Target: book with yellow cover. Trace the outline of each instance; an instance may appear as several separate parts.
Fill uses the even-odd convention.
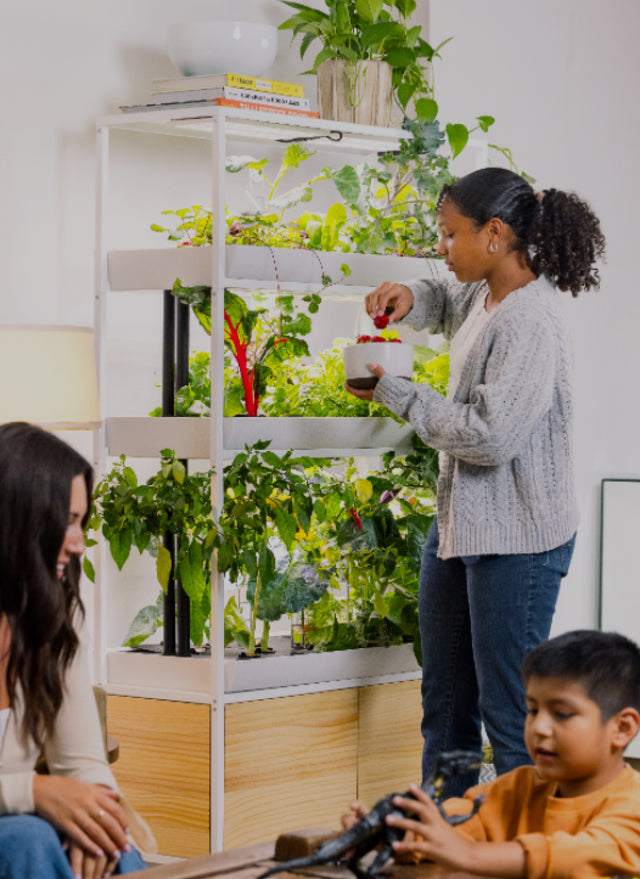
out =
[[[152,94],[167,91],[183,91],[188,92],[195,89],[210,88],[225,85],[299,97],[304,97],[304,90],[302,85],[252,77],[244,75],[231,73],[221,73],[153,79],[152,84]]]

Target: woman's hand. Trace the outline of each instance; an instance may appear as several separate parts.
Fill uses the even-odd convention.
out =
[[[89,854],[80,846],[77,843],[73,842],[68,845],[68,853],[71,869],[75,877],[79,879],[100,879],[111,876],[118,862],[119,858],[109,858],[105,855],[98,857]]]
[[[75,778],[50,775],[35,775],[33,781],[35,813],[64,832],[69,840],[95,859],[117,859],[120,851],[129,850],[128,833],[124,812],[119,803],[119,793],[99,784],[87,784]]]
[[[373,395],[375,388],[365,389],[357,389],[345,382],[344,386],[347,391],[358,398],[369,401],[373,400]],[[384,368],[377,363],[372,362],[367,364],[368,369],[379,379],[383,377],[385,373]]]
[[[365,307],[371,318],[384,315],[386,307],[392,307],[393,311],[389,316],[389,322],[397,321],[408,314],[413,305],[413,295],[409,288],[401,284],[393,282],[384,282],[365,297]]]

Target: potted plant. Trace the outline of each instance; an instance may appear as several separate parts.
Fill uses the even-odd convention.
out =
[[[301,34],[300,57],[304,58],[309,47],[317,40],[321,46],[309,73],[317,73],[320,112],[322,117],[343,121],[386,126],[390,124],[392,100],[404,115],[425,122],[435,120],[437,109],[432,89],[431,63],[447,40],[434,49],[421,36],[421,27],[411,24],[411,16],[417,5],[416,0],[372,0],[366,3],[359,0],[325,0],[325,10],[290,0],[281,0],[296,13],[280,24],[280,30],[292,30],[292,38]],[[376,93],[382,95],[377,106],[371,100]]]

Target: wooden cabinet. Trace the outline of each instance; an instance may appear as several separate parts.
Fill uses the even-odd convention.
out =
[[[210,705],[122,696],[108,696],[108,733],[117,738],[120,745],[120,757],[112,768],[119,784],[130,803],[147,821],[156,837],[160,853],[182,857],[192,857],[210,853]]]
[[[224,707],[224,849],[273,839],[281,832],[306,827],[337,827],[341,815],[356,797],[369,804],[394,790],[405,791],[410,781],[419,780],[422,743],[420,732],[420,685],[416,680],[241,702]],[[109,732],[120,740],[120,758],[113,769],[125,795],[147,821],[156,836],[161,854],[182,857],[209,853],[210,814],[209,803],[210,705],[118,696],[109,696],[108,709]]]

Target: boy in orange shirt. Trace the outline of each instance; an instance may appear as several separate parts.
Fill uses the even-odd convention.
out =
[[[615,875],[640,876],[640,775],[624,762],[623,751],[640,729],[640,648],[619,634],[594,631],[573,631],[541,644],[528,654],[523,669],[528,713],[525,726],[525,741],[534,765],[519,767],[492,782],[469,789],[463,798],[446,800],[444,807],[448,814],[469,813],[474,797],[481,793],[486,798],[475,817],[454,828],[445,821],[430,798],[415,784],[411,789],[414,799],[397,797],[395,803],[413,815],[407,818],[388,816],[388,822],[408,832],[404,839],[393,846],[399,860],[411,855],[465,872],[498,877],[527,877],[531,879],[582,879]],[[360,802],[350,806],[358,818],[367,813]]]

